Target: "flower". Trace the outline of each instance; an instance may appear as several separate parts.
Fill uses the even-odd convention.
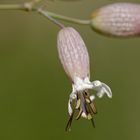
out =
[[[106,35],[120,37],[133,37],[140,36],[140,4],[128,3],[113,3],[115,4],[110,4],[102,7],[96,10],[92,13],[92,17],[91,24],[94,30],[96,30],[96,31]]]
[[[106,84],[101,82],[97,80],[92,82],[90,82],[90,74],[89,57],[87,49],[83,40],[80,35],[74,28],[70,27],[64,27],[59,31],[57,41],[57,47],[60,61],[67,75],[72,83],[72,91],[69,98],[68,105],[68,110],[70,117],[70,118],[67,125],[66,130],[70,129],[73,117],[76,111],[78,112],[76,119],[78,119],[81,117],[85,118],[92,121],[93,123],[93,115],[97,113],[94,101],[95,97],[94,95],[90,95],[88,91],[88,90],[93,89],[97,91],[97,96],[101,98],[106,93],[109,98],[113,97],[112,96],[112,93],[110,88]]]

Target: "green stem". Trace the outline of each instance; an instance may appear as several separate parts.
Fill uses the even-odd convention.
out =
[[[55,24],[59,26],[60,28],[64,28],[64,25],[51,16],[48,14],[49,13],[41,9],[38,9],[37,12],[47,18]]]
[[[70,22],[74,23],[79,24],[87,25],[90,24],[91,21],[89,20],[85,20],[73,18],[61,15],[57,14],[47,11],[46,12],[47,14],[52,17],[58,19]]]
[[[23,3],[24,4],[0,4],[0,10],[18,10],[31,11],[35,11],[36,9],[34,7],[36,4],[41,2],[44,0],[31,0],[31,1]]]
[[[22,4],[0,4],[0,10],[17,10],[32,11],[38,11],[38,12],[46,17],[54,23],[60,26],[61,28],[65,26],[55,19],[61,19],[59,20],[67,21],[73,23],[79,24],[86,25],[90,24],[91,21],[89,20],[85,20],[74,18],[69,17],[61,15],[54,13],[44,10],[43,11],[41,7],[40,9],[34,8],[34,4],[39,2],[43,0],[36,0]]]
[[[24,10],[25,9],[24,5],[20,4],[0,4],[0,10]]]

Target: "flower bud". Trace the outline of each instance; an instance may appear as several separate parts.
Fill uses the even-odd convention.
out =
[[[135,37],[140,35],[140,6],[139,4],[125,3],[115,3],[113,4],[107,5],[100,8],[95,11],[92,15],[92,19],[91,24],[94,30],[96,30],[96,31],[106,35],[120,37],[130,37],[134,36]]]

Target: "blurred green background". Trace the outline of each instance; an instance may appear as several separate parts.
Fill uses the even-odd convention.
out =
[[[73,121],[72,130],[70,133],[64,131],[68,118],[67,107],[67,103],[71,89],[71,84],[67,78],[59,62],[56,47],[56,39],[59,28],[43,17],[34,12],[32,13],[28,13],[20,11],[0,11],[0,140],[44,140],[49,139],[71,140],[77,139],[82,140],[86,139],[103,140],[140,140],[140,100],[139,102],[140,94],[139,88],[140,86],[140,38],[128,39],[115,39],[102,36],[92,31],[90,27],[63,22],[65,25],[74,27],[79,31],[86,43],[89,51],[91,62],[91,80],[101,80],[110,86],[113,92],[113,97],[111,100],[106,97],[100,99],[96,98],[96,105],[99,113],[95,116],[96,128],[94,129],[89,121],[82,119],[78,121]],[[65,15],[85,19],[89,18],[93,10],[105,4],[114,2],[118,2],[118,0],[86,0],[68,1],[56,0],[53,2],[48,2],[47,9],[54,12]],[[0,0],[0,3],[16,3],[25,2],[24,0]],[[127,0],[130,2],[140,2],[139,0]]]

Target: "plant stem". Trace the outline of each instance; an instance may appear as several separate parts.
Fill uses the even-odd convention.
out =
[[[46,17],[55,24],[59,26],[60,28],[64,28],[64,25],[58,21],[56,20],[48,14],[49,13],[41,9],[36,10],[38,11],[38,13]]]
[[[85,20],[74,18],[69,17],[58,14],[41,9],[43,8],[39,8],[39,9],[34,7],[35,3],[38,3],[42,1],[43,0],[35,0],[21,4],[0,4],[0,10],[17,10],[32,11],[36,11],[42,15],[46,17],[51,21],[57,25],[62,28],[64,27],[64,25],[55,19],[61,19],[59,20],[67,21],[73,23],[84,25],[86,25],[90,24],[90,20]]]
[[[0,4],[0,10],[24,10],[25,9],[24,5],[20,4]]]
[[[57,14],[47,11],[46,11],[48,15],[54,18],[66,21],[74,23],[79,24],[87,25],[90,24],[91,21],[89,20],[85,20],[73,18],[61,15]]]

